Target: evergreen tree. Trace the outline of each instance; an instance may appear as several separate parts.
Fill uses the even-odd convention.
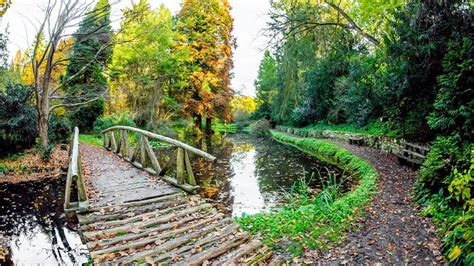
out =
[[[268,50],[266,50],[263,58],[260,64],[257,78],[254,83],[256,90],[257,94],[257,98],[259,102],[259,106],[254,116],[255,119],[263,118],[270,119],[271,117],[272,105],[273,99],[277,93],[276,80],[276,61]]]
[[[107,63],[111,55],[112,49],[109,44],[112,37],[113,33],[110,23],[110,5],[108,0],[99,0],[93,10],[87,13],[74,36],[74,44],[66,73],[65,80],[69,79],[67,91],[69,102],[75,102],[79,100],[90,99],[94,98],[104,92],[107,86],[107,80],[103,73],[104,67]],[[89,104],[83,105],[77,108],[70,108],[68,116],[73,125],[80,127],[83,130],[91,130],[95,119],[102,114],[104,110],[104,99],[100,99]]]

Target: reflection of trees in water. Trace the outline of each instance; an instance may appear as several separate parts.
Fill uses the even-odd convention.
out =
[[[77,259],[75,254],[68,241],[65,230],[65,224],[63,212],[63,196],[65,180],[61,179],[44,182],[37,182],[25,184],[7,185],[2,185],[0,191],[0,213],[1,217],[0,224],[0,229],[6,236],[26,236],[28,240],[34,242],[38,233],[43,234],[49,238],[51,246],[43,248],[51,252],[55,259],[58,263],[65,264],[68,260],[64,260],[63,255],[66,253],[72,263],[76,263]],[[13,237],[15,240],[15,245],[20,246],[22,240],[17,237]],[[58,245],[61,241],[62,245]]]

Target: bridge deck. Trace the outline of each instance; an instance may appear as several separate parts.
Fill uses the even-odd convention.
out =
[[[78,214],[81,235],[88,248],[95,263],[121,263],[176,264],[181,265],[210,263],[217,264],[231,264],[235,263],[254,264],[268,261],[272,255],[272,251],[258,240],[240,229],[239,225],[234,223],[231,218],[217,211],[215,207],[198,196],[191,196],[161,180],[133,167],[112,153],[82,144],[81,152],[88,179],[87,186],[91,206],[88,212]]]

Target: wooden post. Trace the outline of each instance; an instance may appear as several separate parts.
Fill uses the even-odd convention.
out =
[[[154,152],[147,138],[146,137],[142,140],[144,141],[144,146],[147,153],[152,167],[156,172],[157,174],[161,172],[161,168]]]
[[[115,152],[117,149],[117,145],[113,131],[110,131],[110,141],[111,143],[109,148],[113,151]]]
[[[107,134],[105,132],[103,135],[102,133],[103,141],[103,145],[106,149],[107,148],[108,142]]]
[[[70,207],[71,188],[72,184],[72,179],[71,172],[70,168],[68,168],[66,184],[65,190],[64,209],[69,209]],[[72,145],[70,148],[72,149]]]
[[[131,156],[130,145],[129,143],[127,131],[122,129],[120,132],[121,136],[121,147],[120,149],[123,157],[129,157]]]
[[[177,182],[180,186],[181,185],[185,183],[185,175],[184,156],[184,149],[180,147],[179,147],[177,151],[177,158],[176,162],[177,168]]]
[[[140,141],[136,143],[136,144],[133,154],[131,158],[131,161],[132,163],[137,161],[140,162],[140,158],[138,158],[141,154],[141,150],[140,152],[142,140],[143,136],[140,136]]]
[[[184,157],[186,169],[186,171],[188,178],[188,183],[193,186],[196,186],[196,183],[194,175],[192,170],[191,163],[190,161],[188,152],[185,149],[184,152]]]
[[[114,140],[115,138],[117,142],[116,145],[116,149],[113,151],[120,156],[122,156],[121,151],[121,147],[122,145],[121,140],[120,133],[118,133],[118,138],[115,137],[115,132],[113,132],[114,138]]]
[[[146,136],[142,136],[141,138],[140,147],[140,163],[141,163],[143,168],[147,168],[148,166],[148,161],[146,156],[145,143],[144,145]]]

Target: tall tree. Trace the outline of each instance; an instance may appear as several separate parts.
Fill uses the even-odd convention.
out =
[[[112,72],[111,81],[110,103],[107,108],[111,111],[118,112],[129,111],[140,125],[155,128],[172,118],[179,112],[179,98],[181,85],[179,76],[186,72],[182,70],[182,64],[188,56],[183,49],[177,49],[176,46],[179,35],[174,29],[175,23],[170,11],[162,5],[158,10],[152,10],[146,0],[142,0],[138,3],[133,5],[131,9],[124,10],[124,19],[123,24],[128,27],[116,36],[122,42],[114,47],[111,65]],[[132,15],[137,12],[141,14],[136,17]]]
[[[38,128],[40,140],[40,145],[45,148],[48,144],[48,125],[50,114],[55,108],[62,107],[75,107],[87,104],[95,101],[101,99],[101,96],[75,99],[74,101],[69,101],[67,96],[63,93],[69,82],[73,80],[83,72],[91,65],[95,63],[98,56],[112,44],[112,42],[102,46],[98,49],[97,53],[73,75],[56,82],[54,76],[55,70],[59,67],[64,65],[69,59],[69,54],[66,54],[64,58],[58,59],[55,55],[62,49],[60,45],[66,41],[69,37],[66,30],[76,25],[76,21],[82,18],[91,10],[91,3],[86,3],[80,0],[60,0],[56,1],[49,1],[44,11],[43,17],[36,26],[36,34],[33,42],[33,46],[28,53],[28,61],[31,67],[32,73],[32,81],[31,86],[33,89],[35,97],[35,102],[38,115]],[[97,33],[93,31],[88,33],[89,36]]]
[[[65,79],[70,79],[66,89],[68,102],[74,102],[80,99],[88,99],[100,96],[107,88],[107,81],[103,71],[109,60],[112,52],[112,48],[109,44],[113,36],[113,32],[110,23],[110,5],[108,0],[99,0],[94,9],[88,12],[80,24],[78,30],[73,34],[74,42],[72,52],[66,72]],[[104,98],[98,100],[83,106],[74,107],[70,107],[68,115],[73,125],[78,126],[83,130],[90,130],[96,118],[102,114],[104,110]],[[83,69],[87,64],[87,68]]]
[[[178,29],[184,36],[184,45],[189,49],[190,57],[188,62],[190,70],[189,81],[189,87],[186,93],[185,102],[183,113],[193,117],[197,128],[201,129],[203,117],[206,121],[206,132],[211,133],[211,123],[214,118],[220,118],[227,121],[231,119],[230,102],[233,92],[231,88],[231,71],[233,67],[232,50],[235,46],[235,40],[232,35],[233,19],[230,14],[231,7],[227,0],[211,0],[207,1],[195,0],[185,0],[179,14]]]
[[[276,81],[276,61],[275,59],[267,49],[260,64],[258,73],[257,78],[254,83],[256,90],[259,106],[256,115],[258,116],[255,118],[263,118],[270,119],[273,100],[277,92]]]

